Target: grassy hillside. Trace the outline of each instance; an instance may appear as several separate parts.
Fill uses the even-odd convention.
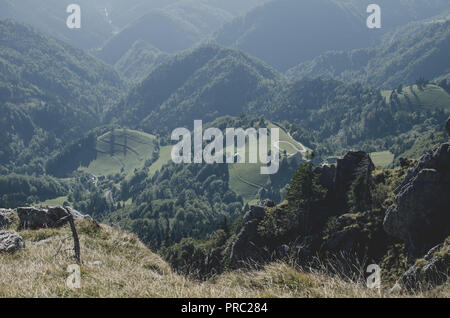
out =
[[[389,151],[383,151],[381,152],[374,152],[370,154],[371,159],[376,167],[387,168],[391,166],[394,160],[394,154],[393,154]]]
[[[411,106],[413,108],[432,109],[441,109],[450,110],[450,94],[441,87],[437,85],[433,84],[427,84],[423,86],[413,85],[402,88],[402,91],[396,90],[396,92],[400,103]],[[382,92],[383,95],[390,104],[391,98],[392,90],[387,90]]]
[[[251,203],[257,201],[257,193],[262,189],[267,189],[270,176],[260,174],[260,170],[261,164],[242,163],[244,164],[237,164],[229,165],[230,185],[230,189],[242,196],[245,202],[249,202]],[[283,128],[269,121],[264,121],[266,122],[265,126],[268,128],[279,128],[279,144],[271,143],[268,148],[271,150],[275,145],[280,152],[280,158],[292,157],[298,154],[301,159],[306,160],[307,154],[310,150],[305,147],[300,143],[292,138]],[[247,161],[249,156],[249,148],[248,141],[247,139],[246,150],[246,155]],[[258,149],[254,149],[251,151],[258,151]]]
[[[142,132],[125,129],[118,129],[98,137],[96,144],[96,150],[97,154],[96,159],[90,162],[89,166],[85,168],[80,169],[98,176],[105,176],[123,172],[127,174],[131,173],[135,169],[143,167],[146,161],[153,158],[155,149],[156,137]]]
[[[427,111],[439,110],[450,111],[450,94],[441,87],[435,84],[415,85],[405,86],[400,89],[382,91],[383,96],[389,104],[397,104],[406,109],[410,108],[412,112],[418,110]],[[394,162],[394,159],[402,158],[418,158],[429,149],[433,149],[440,144],[448,140],[441,131],[441,126],[435,128],[430,127],[430,131],[420,131],[414,132],[408,136],[406,135],[402,136],[402,143],[393,149],[397,153],[393,154],[390,150],[371,153],[371,157],[375,165],[380,167],[387,168]]]
[[[80,235],[82,261],[81,270],[81,288],[71,290],[65,285],[68,277],[67,267],[75,263],[69,251],[63,252],[72,247],[68,225],[60,229],[23,230],[18,233],[25,239],[26,248],[11,255],[0,253],[0,261],[2,272],[0,279],[0,297],[168,297],[326,297],[372,297],[389,296],[385,288],[379,295],[376,291],[367,289],[362,283],[354,283],[318,272],[310,273],[299,271],[283,263],[271,264],[260,270],[237,271],[221,275],[204,282],[194,281],[174,273],[166,262],[146,248],[135,236],[109,227],[105,225],[96,226],[92,221],[80,220],[75,223]],[[428,296],[450,297],[448,288],[423,294],[413,295],[419,297]]]
[[[163,166],[171,161],[171,156],[172,146],[170,145],[166,145],[168,146],[164,146],[160,147],[160,150],[158,158],[149,168],[149,174],[152,175],[156,172],[160,170]]]
[[[413,138],[407,141],[407,147],[400,149],[397,158],[409,158],[418,159],[426,152],[430,150],[435,149],[441,144],[449,141],[448,135],[441,129],[437,131],[431,131],[413,136]]]

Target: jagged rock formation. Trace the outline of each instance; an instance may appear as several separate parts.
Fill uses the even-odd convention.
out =
[[[63,208],[63,207],[58,206],[56,207],[50,207],[46,209],[40,209],[33,207],[23,207],[17,208],[17,213],[19,217],[20,221],[19,228],[24,229],[28,229],[51,228],[58,227],[62,225],[59,221],[70,213],[73,217],[75,219],[83,218],[84,216],[77,211],[71,208],[67,207]]]
[[[0,231],[0,253],[12,253],[16,251],[25,247],[25,245],[24,241],[22,237],[16,234],[11,233],[4,231]]]
[[[430,250],[421,261],[417,262],[409,270],[405,272],[402,278],[402,283],[404,287],[411,290],[415,290],[419,288],[424,288],[431,287],[445,283],[450,271],[450,247],[445,245],[443,242]]]
[[[251,206],[249,211],[244,215],[243,222],[243,227],[241,231],[232,245],[231,253],[231,257],[232,261],[236,263],[243,262],[250,260],[256,260],[261,258],[263,253],[258,246],[260,245],[261,239],[257,231],[258,224],[264,219],[265,214],[266,214],[264,206]]]
[[[371,192],[372,178],[371,174],[375,167],[367,153],[361,151],[353,152],[348,152],[342,159],[339,159],[336,166],[324,166],[316,168],[314,171],[319,177],[319,183],[328,190],[326,198],[320,202],[313,206],[313,210],[310,214],[308,220],[310,227],[310,234],[315,234],[319,233],[330,216],[338,216],[348,212],[348,204],[349,192],[357,179],[362,180],[358,185],[358,193],[362,194],[356,199],[366,202],[371,202]],[[258,235],[258,226],[264,218],[266,214],[266,207],[274,207],[273,201],[265,200],[261,206],[252,206],[249,212],[244,216],[243,223],[243,228],[232,245],[231,252],[231,257],[233,262],[244,262],[250,260],[267,260],[274,251],[276,255],[281,257],[287,253],[285,246],[281,245],[276,247],[271,251],[268,247],[274,242],[266,242]],[[336,249],[343,248],[347,250],[351,250],[353,246],[351,242],[357,242],[358,238],[353,230],[340,234],[344,237],[337,237],[330,241],[330,250],[333,245]],[[276,207],[277,213],[282,214],[287,212],[287,203],[285,202]],[[303,246],[302,255],[308,254],[307,250],[316,248],[309,246]],[[300,235],[300,229],[298,235]]]
[[[346,212],[348,200],[348,193],[355,180],[359,177],[363,179],[361,183],[362,188],[358,191],[364,195],[360,199],[366,202],[371,202],[370,188],[372,183],[371,174],[375,167],[369,155],[362,151],[350,151],[342,158],[337,160],[336,166],[325,166],[316,168],[315,172],[319,174],[319,181],[328,191],[327,201],[333,202],[333,205],[336,210],[341,210],[341,212]]]
[[[338,202],[346,203],[348,191],[349,191],[350,187],[357,177],[362,176],[365,180],[366,189],[361,190],[366,194],[363,199],[367,202],[371,202],[370,191],[369,187],[371,183],[371,174],[375,167],[369,155],[362,151],[349,151],[342,159],[338,159],[336,168],[336,172],[334,180],[334,190],[336,194],[336,198]]]
[[[327,220],[332,216],[339,216],[350,211],[353,208],[349,204],[350,193],[352,188],[357,195],[354,200],[361,213],[372,201],[371,190],[373,184],[372,173],[375,167],[369,155],[362,151],[350,151],[342,158],[338,160],[336,165],[318,167],[313,171],[319,175],[319,181],[322,186],[327,189],[327,194],[324,200],[316,206],[310,220],[313,233],[321,230]]]
[[[410,257],[419,257],[432,247],[442,242],[450,233],[450,143],[445,143],[432,152],[430,152],[421,157],[418,163],[414,168],[410,169],[401,185],[395,190],[396,198],[396,202],[387,210],[383,225],[384,229],[389,234],[402,240],[407,243]]]

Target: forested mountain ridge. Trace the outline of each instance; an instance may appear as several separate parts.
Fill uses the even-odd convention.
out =
[[[206,44],[177,55],[152,71],[148,77],[130,91],[129,95],[112,108],[106,116],[107,120],[112,119],[123,125],[140,128],[148,132],[164,135],[170,132],[173,128],[192,125],[194,119],[202,119],[206,122],[224,115],[231,115],[238,116],[251,108],[258,108],[259,101],[269,99],[274,92],[279,82],[283,81],[282,76],[268,66],[240,51],[224,48],[214,44]]]
[[[288,129],[296,140],[303,142],[321,156],[342,154],[346,149],[356,147],[370,152],[391,149],[394,154],[400,154],[408,149],[404,146],[397,147],[407,135],[411,137],[417,132],[435,129],[446,117],[449,110],[445,104],[448,94],[444,89],[437,86],[427,87],[426,82],[421,83],[409,93],[397,91],[391,92],[393,96],[384,96],[381,90],[357,83],[350,83],[343,81],[320,79],[303,79],[293,82],[286,81],[279,73],[257,60],[240,51],[221,47],[214,44],[207,44],[170,58],[165,63],[154,69],[146,79],[131,89],[130,93],[111,109],[106,118],[116,123],[164,136],[177,127],[191,127],[194,119],[202,119],[205,123],[224,115],[239,116],[243,113],[257,116],[262,115],[267,119],[282,122]],[[439,42],[435,46],[428,42],[422,46],[433,52],[446,52],[443,48],[439,49]],[[408,72],[409,62],[402,62],[399,74]],[[442,99],[441,103],[435,104],[437,99]],[[189,116],[179,116],[182,112]]]
[[[370,29],[366,28],[367,7],[373,1],[349,0],[344,1],[314,0],[301,1],[293,0],[277,0],[256,8],[251,11],[244,17],[237,18],[222,27],[215,36],[216,41],[223,45],[236,47],[264,60],[274,67],[283,72],[300,63],[311,59],[329,50],[348,50],[366,47],[378,43],[385,32],[412,21],[434,16],[450,8],[450,4],[444,0],[428,1],[424,0],[402,1],[381,0],[376,3],[382,8],[382,29]]]
[[[396,155],[407,152],[415,132],[428,132],[427,125],[436,128],[446,115],[446,109],[429,104],[446,94],[443,90],[429,89],[423,83],[418,86],[418,91],[412,90],[414,97],[423,93],[428,98],[408,106],[408,94],[396,92],[384,97],[375,89],[370,89],[359,84],[351,84],[335,81],[305,79],[289,84],[283,76],[259,60],[237,50],[224,48],[214,44],[206,44],[175,56],[153,69],[147,78],[137,85],[122,99],[118,98],[124,87],[114,70],[80,51],[51,38],[44,36],[28,27],[8,21],[1,25],[12,34],[21,30],[31,39],[29,45],[35,46],[35,50],[27,51],[27,41],[17,43],[5,36],[2,63],[6,71],[2,73],[3,108],[6,115],[4,127],[11,127],[2,132],[7,141],[2,149],[5,163],[27,147],[27,152],[20,157],[19,165],[29,164],[39,153],[41,158],[37,164],[42,173],[45,158],[55,150],[62,149],[62,144],[79,137],[90,129],[111,121],[126,127],[142,129],[166,138],[171,129],[182,126],[190,128],[194,119],[203,119],[206,123],[224,115],[238,116],[245,113],[281,122],[287,127],[295,139],[318,151],[319,156],[336,155],[353,146],[368,151],[381,151],[389,149]],[[143,42],[137,42],[136,49],[148,52],[150,59],[164,57],[160,52]],[[49,64],[50,53],[35,51],[48,41],[50,49],[60,52],[61,59]],[[18,85],[13,85],[17,79],[17,74],[23,74]],[[21,70],[16,64],[34,66]],[[432,47],[432,41],[423,47]],[[178,116],[187,112],[190,116]],[[18,47],[24,52],[16,53]],[[112,105],[114,100],[118,100],[118,104]],[[439,27],[439,23],[429,27]],[[105,120],[101,122],[105,110]],[[22,60],[12,59],[19,56]]]
[[[309,61],[301,64],[287,71],[288,78],[293,80],[305,77],[318,77],[333,78],[345,81],[355,81],[381,88],[396,88],[400,85],[412,84],[421,77],[430,80],[448,73],[450,69],[448,54],[450,50],[450,20],[432,23],[420,31],[379,46],[344,52],[338,51],[328,52]]]
[[[0,99],[5,127],[10,127],[2,132],[6,135],[2,144],[2,164],[7,164],[31,161],[35,157],[50,153],[62,142],[66,142],[81,135],[86,131],[99,125],[104,111],[123,93],[124,85],[115,70],[86,53],[63,42],[43,34],[28,26],[9,20],[0,20],[0,27]]]

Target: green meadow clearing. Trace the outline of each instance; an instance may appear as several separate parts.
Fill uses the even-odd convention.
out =
[[[391,166],[394,160],[394,154],[388,151],[384,151],[380,152],[376,152],[370,153],[370,156],[373,162],[376,167],[385,168],[387,168]]]
[[[118,129],[98,137],[96,146],[97,156],[96,160],[91,162],[88,166],[79,169],[97,176],[105,176],[123,172],[127,174],[133,173],[134,169],[144,167],[145,161],[152,158],[156,145],[155,146],[156,137],[146,133],[138,131],[126,129]]]
[[[397,92],[398,97],[401,103],[409,105],[413,107],[427,108],[434,109],[443,109],[450,110],[450,95],[444,89],[437,85],[433,84],[426,84],[422,89],[415,85],[408,86],[403,88],[401,92]],[[386,99],[389,104],[390,101],[390,96],[393,90],[386,90],[381,93]]]

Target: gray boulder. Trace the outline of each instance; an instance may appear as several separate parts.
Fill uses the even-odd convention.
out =
[[[0,231],[0,253],[12,253],[20,249],[25,248],[25,243],[22,237],[16,234],[11,233],[4,231]]]
[[[1,208],[0,211],[0,215],[5,215],[3,216],[10,217],[14,212],[15,214],[15,210],[13,209],[5,209]]]
[[[78,211],[68,206],[65,206],[64,209],[73,216],[74,219],[93,219],[90,216],[86,215],[84,215]]]
[[[85,218],[85,216],[73,209],[69,207],[63,207],[58,206],[54,207],[50,207],[43,209],[32,207],[22,207],[17,209],[17,211],[20,221],[19,227],[22,229],[30,229],[51,228],[58,227],[62,225],[60,220],[70,214],[72,215],[74,219],[78,219]]]
[[[422,255],[429,249],[445,239],[450,233],[450,144],[447,143],[442,145],[434,151],[426,154],[421,157],[417,165],[408,171],[407,175],[399,187],[395,190],[396,198],[395,203],[388,208],[383,223],[383,227],[387,233],[402,240],[407,243],[410,256],[415,257]]]
[[[24,229],[33,229],[48,228],[57,227],[57,222],[64,217],[67,216],[67,212],[64,208],[58,207],[46,209],[40,209],[33,207],[21,207],[17,209],[17,211],[20,221],[19,228]]]

